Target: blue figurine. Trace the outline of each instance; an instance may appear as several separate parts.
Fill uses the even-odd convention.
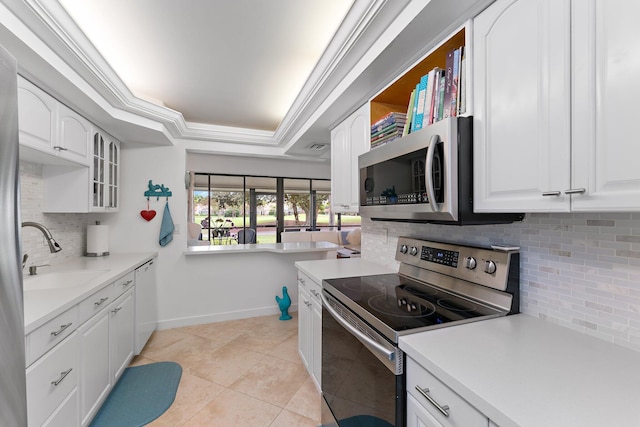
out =
[[[279,320],[289,320],[293,318],[288,314],[288,310],[291,304],[291,300],[288,294],[286,285],[282,289],[283,297],[281,298],[276,294],[275,299],[279,306],[281,313]]]

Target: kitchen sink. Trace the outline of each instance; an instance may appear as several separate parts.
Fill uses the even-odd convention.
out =
[[[40,290],[57,289],[81,286],[90,282],[94,279],[109,271],[107,270],[71,270],[73,271],[55,272],[48,272],[31,276],[25,276],[23,280],[24,291],[35,290]]]

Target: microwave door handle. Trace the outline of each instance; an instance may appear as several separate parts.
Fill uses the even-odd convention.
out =
[[[331,307],[329,302],[323,294],[322,299],[324,307],[326,308],[333,318],[353,335],[360,340],[372,347],[390,361],[395,360],[395,351],[390,351],[386,348],[361,332],[355,327],[345,320]]]
[[[433,212],[439,212],[439,207],[436,200],[435,193],[432,170],[433,166],[433,160],[437,144],[440,140],[439,135],[433,135],[430,140],[430,141],[426,157],[426,166],[425,170],[426,180],[426,187],[429,203]]]

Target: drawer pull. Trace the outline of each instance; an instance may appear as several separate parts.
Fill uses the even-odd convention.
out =
[[[319,292],[317,290],[313,289],[312,288],[311,292],[314,296],[319,297]]]
[[[123,307],[117,307],[113,309],[112,312],[113,314],[114,312],[114,314],[119,312],[122,308]]]
[[[98,301],[94,303],[95,306],[99,306],[101,305],[109,299],[108,297],[104,297],[102,298]]]
[[[55,337],[56,337],[59,335],[72,325],[72,322],[69,323],[64,325],[61,325],[60,329],[57,331],[51,332],[51,335]]]
[[[51,382],[52,385],[57,386],[63,381],[72,370],[72,368],[69,369],[69,370],[62,372],[60,378]]]
[[[446,417],[449,417],[449,409],[450,409],[448,405],[442,405],[438,404],[430,395],[426,394],[429,393],[429,388],[425,388],[423,389],[416,385],[415,388],[420,394],[424,397],[434,406]]]
[[[559,191],[551,191],[547,192],[543,192],[542,195],[543,196],[560,196],[561,194],[561,192]]]
[[[121,285],[124,287],[126,287],[130,285],[133,281],[134,280],[129,280],[125,282]]]
[[[53,149],[59,151],[67,151],[68,149],[62,146],[54,146]]]

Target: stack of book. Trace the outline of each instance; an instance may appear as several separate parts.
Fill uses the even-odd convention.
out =
[[[466,111],[465,80],[465,67],[464,46],[447,52],[445,69],[436,67],[422,77],[411,94],[407,112],[407,123],[403,135],[420,130],[427,126],[445,118],[454,117]]]
[[[373,148],[390,142],[402,136],[406,121],[406,113],[390,112],[371,126],[371,147]]]

